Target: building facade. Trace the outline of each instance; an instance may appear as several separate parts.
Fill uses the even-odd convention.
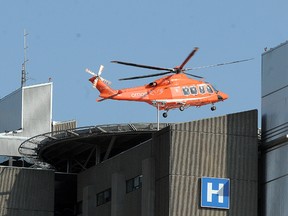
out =
[[[260,196],[261,202],[261,215],[268,216],[284,216],[288,215],[288,208],[286,201],[288,198],[288,168],[285,161],[288,161],[288,116],[287,112],[288,102],[288,42],[286,42],[262,54],[262,133],[261,156],[261,192]]]
[[[0,215],[19,216],[54,216],[54,186],[55,188],[54,180],[55,176],[54,171],[50,170],[44,170],[24,168],[14,167],[8,167],[0,166]]]
[[[111,216],[134,215],[149,216],[208,215],[256,216],[258,212],[258,145],[257,110],[247,111],[247,112],[232,114],[220,117],[171,125],[154,134],[151,139],[126,151],[92,167],[78,174],[77,199],[79,208],[78,215],[88,216],[92,215]],[[207,191],[202,191],[203,184],[202,180],[208,177],[215,179],[224,179],[229,180],[228,192],[221,193],[222,188],[213,187],[210,191],[212,206],[208,207],[201,204]],[[219,205],[222,195],[228,199],[229,205],[223,208]]]
[[[69,215],[88,216],[92,215],[111,216],[133,215],[150,216],[198,215],[205,216],[215,215],[256,216],[258,212],[258,144],[257,109],[244,112],[179,124],[162,125],[159,131],[155,130],[153,124],[141,125],[129,124],[125,126],[115,125],[105,127],[97,126],[90,128],[70,129],[39,135],[44,138],[37,143],[35,138],[22,143],[33,143],[36,147],[40,158],[46,160],[54,166],[52,170],[9,167],[1,167],[0,208],[1,215]]]

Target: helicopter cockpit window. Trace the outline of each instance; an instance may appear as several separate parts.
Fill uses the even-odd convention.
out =
[[[217,93],[219,91],[213,86],[211,86],[213,90]]]
[[[205,92],[204,86],[202,84],[200,87],[199,85],[199,89],[200,93],[204,94]]]
[[[184,95],[189,95],[190,93],[189,88],[187,87],[183,87],[182,90]]]
[[[213,93],[213,91],[210,85],[206,85],[208,86],[206,88],[208,93]]]
[[[195,86],[191,86],[193,87],[190,87],[191,94],[192,94],[196,95],[197,93],[197,88]]]

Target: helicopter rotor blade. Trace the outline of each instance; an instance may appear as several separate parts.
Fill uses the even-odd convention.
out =
[[[86,68],[85,71],[93,76],[97,76],[97,74],[96,74],[92,71],[90,69]]]
[[[164,72],[160,73],[147,75],[139,76],[131,77],[123,78],[119,79],[119,81],[128,80],[140,79],[145,78],[158,76],[165,75],[171,73],[169,70],[168,72]]]
[[[181,71],[187,63],[194,55],[198,50],[200,48],[196,47],[193,49],[193,50],[186,58],[183,62],[183,63],[178,67]]]
[[[148,69],[157,70],[161,70],[173,72],[175,70],[172,68],[166,68],[151,66],[139,64],[132,63],[119,61],[111,61],[111,63],[115,63],[129,66],[144,68]]]
[[[196,75],[188,73],[183,71],[184,74],[194,77],[201,79],[203,79],[205,78],[197,75]]]
[[[100,65],[98,73],[98,76],[102,76],[101,75],[104,69],[104,66],[102,65]]]
[[[184,68],[184,67],[188,62],[195,54],[198,50],[200,48],[196,47],[195,47],[182,63],[181,65],[173,68],[166,68],[153,66],[138,64],[128,62],[116,61],[111,61],[111,63],[115,63],[124,65],[129,66],[138,67],[148,69],[156,70],[165,71],[165,72],[140,76],[138,76],[123,78],[119,79],[120,81],[127,80],[141,79],[144,78],[159,76],[164,75],[171,73],[180,74],[178,73],[183,73],[189,76],[195,77],[198,78],[203,79],[203,77],[196,75],[188,73],[185,71],[201,69],[205,68],[216,67],[225,65],[238,63],[252,60],[253,58],[235,61],[224,63],[215,64],[211,65],[198,67],[190,68]]]
[[[214,67],[222,66],[232,64],[243,62],[252,60],[255,58],[248,58],[250,59],[239,60],[225,63],[213,64],[214,65],[203,66],[191,68],[188,68],[184,69],[184,71],[195,70],[207,68]]]

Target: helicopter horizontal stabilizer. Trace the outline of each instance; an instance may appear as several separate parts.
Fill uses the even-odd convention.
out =
[[[100,98],[96,99],[97,102],[101,102],[105,100],[110,99],[119,94],[119,90],[117,93],[105,98]]]

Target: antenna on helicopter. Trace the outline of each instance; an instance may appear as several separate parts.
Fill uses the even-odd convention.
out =
[[[27,78],[26,65],[27,60],[28,62],[27,55],[27,51],[28,47],[26,41],[26,40],[28,33],[27,34],[25,28],[24,30],[24,60],[22,64],[22,68],[21,73],[22,71],[21,80],[21,87],[24,87],[26,84]]]

